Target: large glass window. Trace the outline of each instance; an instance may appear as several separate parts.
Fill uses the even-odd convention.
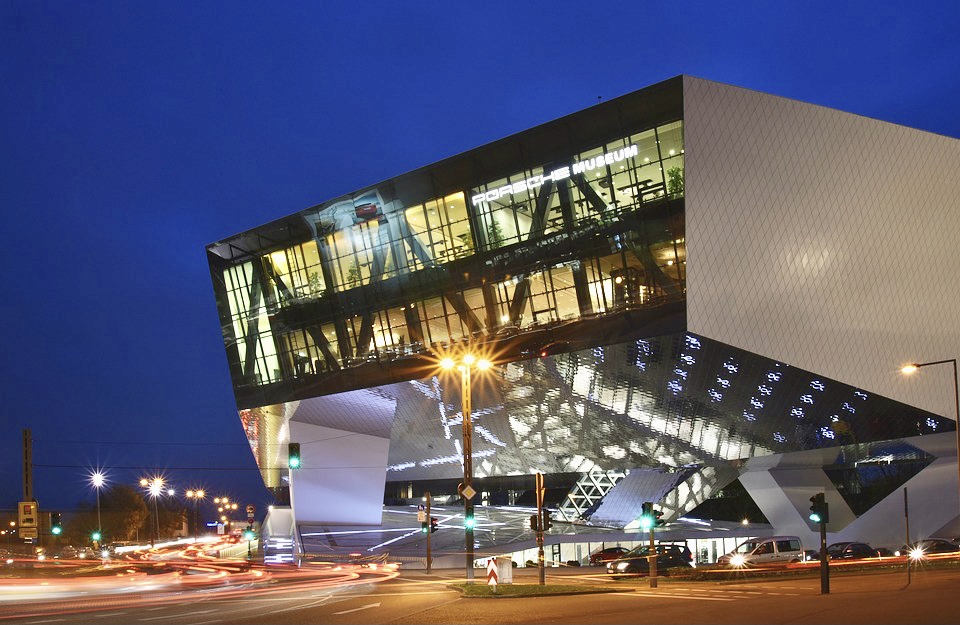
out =
[[[442,264],[472,254],[474,250],[474,243],[471,233],[463,193],[459,192],[441,199],[431,200],[423,204],[407,208],[404,213],[410,232],[405,241],[406,249],[414,252],[410,260],[413,267],[418,268],[429,265]]]
[[[291,297],[297,299],[322,297],[325,293],[326,287],[320,264],[320,255],[315,241],[308,242],[271,253],[264,257],[265,264],[273,270],[271,283],[274,290],[274,298],[281,303]]]
[[[266,385],[287,376],[315,375],[335,368],[333,359],[346,367],[391,358],[477,336],[478,327],[487,335],[528,330],[580,318],[584,314],[616,311],[682,296],[686,262],[682,210],[644,212],[648,203],[683,197],[683,123],[676,121],[610,141],[470,189],[404,206],[391,183],[303,213],[314,239],[261,253],[254,261],[239,264],[225,273],[227,298],[244,374]],[[457,276],[442,271],[377,287],[380,282],[503,248],[482,265],[458,264]],[[266,313],[277,313],[278,304],[301,306],[319,318],[305,318],[280,312],[281,326]],[[356,295],[309,301],[360,288]],[[351,312],[330,308],[341,301]]]

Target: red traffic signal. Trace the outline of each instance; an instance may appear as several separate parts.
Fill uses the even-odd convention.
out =
[[[438,529],[438,519],[435,517],[431,517],[430,520],[430,533],[435,533]]]

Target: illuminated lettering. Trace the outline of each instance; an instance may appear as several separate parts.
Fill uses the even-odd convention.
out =
[[[634,157],[638,155],[638,147],[635,143],[626,148],[620,149],[613,152],[608,152],[592,158],[572,164],[572,174],[582,174],[600,167],[613,164]]]
[[[546,174],[536,175],[518,182],[501,186],[483,193],[474,194],[471,199],[473,205],[478,205],[483,202],[490,202],[506,196],[536,189],[548,181],[556,182],[570,177],[579,174],[619,162],[638,155],[639,151],[637,144],[633,144],[628,147],[609,152],[581,161],[560,167]]]

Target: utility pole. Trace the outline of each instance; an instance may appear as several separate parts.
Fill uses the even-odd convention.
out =
[[[34,501],[32,479],[32,434],[30,429],[22,429],[23,439],[23,501],[27,502]]]

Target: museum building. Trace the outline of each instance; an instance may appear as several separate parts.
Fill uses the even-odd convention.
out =
[[[903,541],[903,490],[910,490],[910,529],[917,537],[960,533],[954,369],[948,363],[960,353],[959,323],[960,143],[953,138],[688,76],[679,76],[290,215],[206,247],[239,417],[267,486],[291,505],[297,526],[380,525],[385,504],[415,501],[427,489],[454,502],[464,475],[463,402],[469,396],[472,425],[472,466],[479,505],[529,504],[534,473],[545,473],[556,521],[621,529],[635,528],[643,501],[655,502],[667,521],[731,514],[720,502],[731,493],[779,534],[798,535],[813,546],[818,529],[807,517],[810,496],[823,491],[830,506],[830,540],[859,540],[892,545]],[[466,394],[463,377],[440,368],[441,359],[469,354],[491,360],[493,368],[474,372]],[[287,469],[287,443],[301,444],[302,469]],[[902,364],[948,361],[904,376]]]

